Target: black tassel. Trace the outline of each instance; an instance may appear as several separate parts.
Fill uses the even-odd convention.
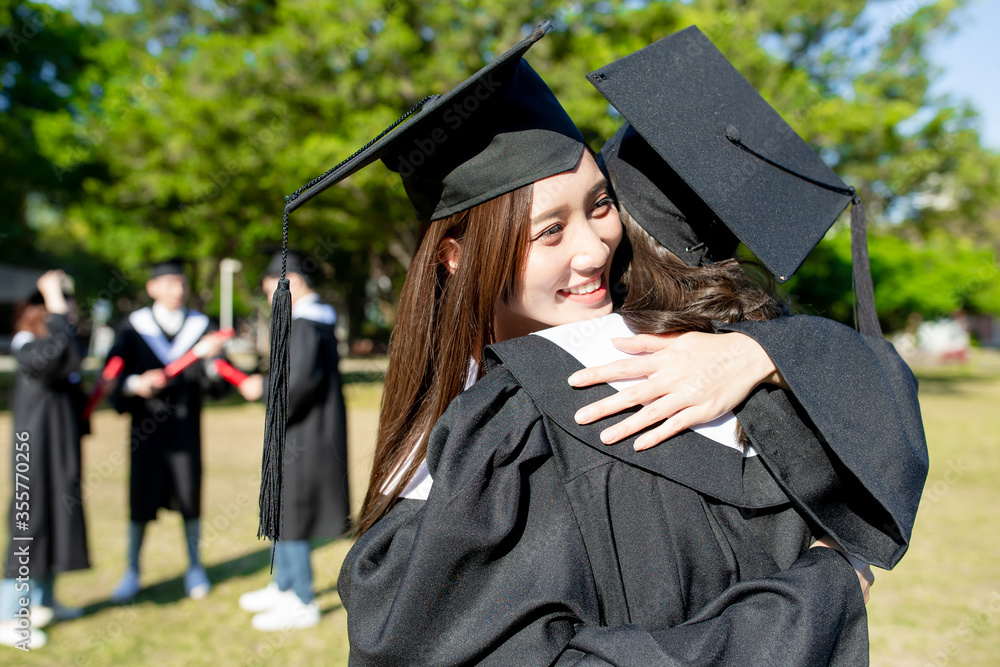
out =
[[[281,522],[282,473],[288,406],[288,385],[290,369],[289,345],[291,322],[291,297],[286,272],[288,228],[288,214],[286,210],[284,218],[281,278],[272,301],[269,377],[259,505],[260,515],[258,533],[258,538],[265,537],[276,543],[280,538]]]
[[[874,300],[874,291],[870,268],[867,240],[866,214],[859,195],[854,191],[852,200],[851,221],[851,246],[853,270],[852,280],[854,296],[856,328],[862,333],[879,337],[883,336],[878,318]]]
[[[353,172],[338,172],[343,166],[348,165],[426,103],[439,97],[435,95],[426,97],[416,104],[394,123],[349,158],[308,183],[286,198],[283,219],[283,236],[281,276],[272,301],[270,365],[262,462],[261,485],[259,499],[259,516],[258,539],[264,537],[276,542],[280,540],[282,517],[281,499],[282,495],[282,476],[288,406],[288,387],[290,368],[289,346],[291,322],[291,297],[286,272],[290,212],[329,186]],[[272,549],[272,571],[274,553]]]

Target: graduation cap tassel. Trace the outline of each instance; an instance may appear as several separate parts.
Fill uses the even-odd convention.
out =
[[[289,215],[293,210],[323,189],[310,190],[340,168],[354,159],[428,102],[439,97],[433,94],[422,99],[395,122],[355,154],[305,185],[286,198],[283,216],[283,232],[281,277],[272,300],[269,374],[259,507],[258,539],[264,537],[276,542],[280,539],[283,456],[285,443],[288,406],[288,387],[290,368],[289,346],[291,322],[291,297],[286,276],[288,247]]]
[[[879,337],[883,336],[878,318],[874,300],[874,292],[867,243],[867,229],[865,209],[859,195],[852,187],[851,233],[852,277],[855,305],[855,317],[856,327],[861,333]]]
[[[826,183],[797,172],[761,154],[742,142],[738,129],[729,124],[725,128],[725,136],[731,143],[761,160],[795,177],[827,190],[852,196],[851,225],[852,286],[855,314],[855,326],[861,333],[879,337],[883,336],[880,326],[874,301],[874,291],[868,252],[866,215],[863,204],[855,188],[851,187],[846,188]]]
[[[291,322],[291,297],[286,272],[288,240],[288,213],[286,208],[283,218],[283,239],[281,276],[272,300],[269,377],[259,505],[260,515],[258,533],[258,538],[265,537],[276,543],[280,538],[281,518],[282,467],[288,407],[288,385],[290,370],[289,346]]]

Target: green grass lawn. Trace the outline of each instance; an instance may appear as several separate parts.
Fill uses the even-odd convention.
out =
[[[97,413],[93,435],[85,439],[85,500],[93,568],[89,571],[67,574],[58,579],[57,594],[63,603],[87,607],[85,618],[49,628],[49,645],[28,655],[0,647],[0,665],[260,665],[264,664],[339,665],[347,663],[346,618],[336,591],[336,577],[349,545],[343,541],[323,545],[314,552],[315,580],[324,617],[317,629],[274,634],[259,633],[250,628],[250,615],[237,608],[238,595],[268,583],[268,545],[255,539],[262,409],[258,404],[207,410],[205,418],[205,477],[203,507],[203,559],[216,588],[201,602],[184,598],[182,577],[186,564],[179,515],[165,512],[149,528],[143,554],[143,579],[148,588],[128,607],[113,607],[106,601],[124,567],[127,513],[126,420],[107,410]],[[955,368],[922,372],[922,405],[931,453],[931,471],[910,553],[893,572],[878,572],[870,606],[872,665],[996,665],[1000,654],[1000,536],[995,531],[1000,523],[1000,376],[992,372]],[[358,506],[366,484],[377,418],[380,386],[357,384],[348,386],[354,507]],[[9,492],[10,414],[0,414],[0,509],[5,510]],[[6,547],[6,520],[0,527],[0,539]]]

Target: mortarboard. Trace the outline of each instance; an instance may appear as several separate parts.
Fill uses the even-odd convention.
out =
[[[605,144],[598,156],[599,163],[610,176],[616,197],[622,207],[659,243],[692,267],[730,258],[735,254],[739,240],[692,191],[635,130],[629,123],[625,123]]]
[[[587,78],[628,122],[638,138],[625,129],[605,153],[605,166],[626,178],[614,187],[634,216],[665,212],[675,221],[682,215],[684,224],[675,232],[665,233],[666,223],[648,230],[667,247],[679,241],[687,250],[679,255],[690,263],[698,241],[713,253],[723,254],[732,242],[718,228],[724,224],[782,282],[789,278],[842,212],[852,202],[852,249],[860,331],[881,336],[874,304],[867,253],[864,210],[853,188],[847,186],[739,73],[698,28],[693,25],[589,74]],[[665,164],[659,171],[648,152],[632,143],[641,137]],[[661,191],[664,197],[640,193],[644,180]],[[686,246],[692,233],[697,243]],[[626,161],[630,152],[639,159]]]
[[[533,182],[574,168],[584,148],[583,137],[544,81],[532,69],[521,56],[549,30],[546,22],[522,41],[445,95],[428,97],[368,145],[290,197],[286,209],[291,212],[322,191],[379,159],[390,169],[400,174],[409,198],[421,220],[436,220],[466,209]]]
[[[582,135],[543,80],[532,69],[521,57],[549,31],[549,22],[544,22],[521,42],[444,95],[426,97],[356,153],[287,197],[284,214],[282,275],[273,299],[271,359],[260,498],[260,521],[258,536],[279,540],[281,465],[287,408],[288,353],[287,348],[290,308],[287,275],[288,215],[317,194],[380,159],[391,170],[400,174],[406,193],[421,220],[436,220],[457,213],[539,180],[574,169],[585,147]]]
[[[166,275],[185,275],[184,271],[184,267],[187,261],[180,257],[174,257],[161,261],[152,263],[151,267],[153,279]]]

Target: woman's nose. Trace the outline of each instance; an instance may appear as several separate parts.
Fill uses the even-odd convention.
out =
[[[575,241],[574,255],[570,265],[573,270],[580,273],[591,273],[598,269],[603,270],[610,254],[610,249],[591,224],[585,224],[580,227],[578,237]]]

